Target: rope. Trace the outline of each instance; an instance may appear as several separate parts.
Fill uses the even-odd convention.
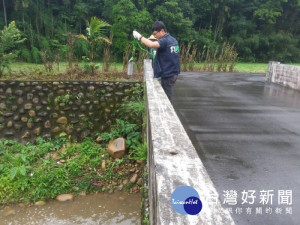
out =
[[[152,56],[153,60],[155,59],[155,54],[152,53],[145,49],[141,46],[139,41],[135,38],[134,39],[132,45],[132,56],[129,61],[134,61],[134,57],[135,53],[137,47],[141,50],[146,52]]]

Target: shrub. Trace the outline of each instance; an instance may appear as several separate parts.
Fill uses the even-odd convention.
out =
[[[140,142],[141,140],[141,135],[139,131],[140,127],[136,124],[130,124],[129,122],[118,119],[116,121],[116,125],[112,126],[110,132],[106,132],[101,134],[101,138],[105,141],[107,142],[114,139],[121,137],[125,138],[126,140],[126,146],[129,148],[133,145],[134,141]]]
[[[31,53],[33,62],[36,63],[40,63],[41,61],[41,56],[40,52],[37,48],[33,46],[31,49]]]
[[[26,40],[21,38],[21,33],[17,28],[15,24],[15,21],[12,21],[9,25],[8,27],[4,27],[4,29],[0,31],[0,76],[2,76],[4,72],[4,68],[10,70],[10,65],[13,60],[16,56],[16,49],[17,45],[25,41]]]
[[[129,156],[131,159],[138,160],[143,160],[143,161],[147,160],[147,143],[143,143],[143,144],[139,142],[134,141],[132,146],[131,147],[131,153],[130,151]]]
[[[22,48],[20,52],[20,56],[24,61],[29,63],[32,62],[32,58],[31,53],[28,49],[24,48]]]

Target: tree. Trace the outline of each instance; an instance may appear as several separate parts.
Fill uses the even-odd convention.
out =
[[[82,22],[84,21],[88,14],[88,5],[81,0],[78,1],[77,0],[74,6],[74,20],[79,21],[76,23],[79,29],[79,32],[81,35],[82,31]]]
[[[7,26],[7,16],[6,11],[5,0],[2,0],[3,5],[3,9],[4,15],[5,26]]]
[[[25,37],[22,40],[21,33],[17,28],[15,24],[15,21],[12,21],[9,25],[8,27],[4,27],[4,28],[0,33],[0,76],[2,76],[5,68],[9,69],[10,64],[13,59],[14,59],[15,55],[15,49],[17,45],[25,41]]]
[[[132,40],[132,31],[135,29],[144,34],[148,34],[150,37],[151,29],[151,25],[153,21],[148,11],[144,9],[140,10],[133,4],[131,0],[121,0],[112,7],[111,16],[113,23],[112,27],[112,31],[114,36],[114,41],[113,46],[118,54],[122,55],[126,48],[130,44],[130,40]]]
[[[17,12],[18,11],[20,10],[22,13],[21,12],[22,16],[23,29],[25,32],[25,11],[29,6],[29,0],[15,0],[14,3],[14,8]]]
[[[78,35],[78,37],[85,41],[88,44],[89,48],[89,60],[91,63],[92,75],[94,75],[95,65],[93,64],[94,60],[95,52],[96,45],[101,42],[111,43],[110,39],[106,36],[107,31],[107,27],[111,25],[106,22],[97,18],[98,17],[92,17],[90,22],[86,30],[87,30],[87,34],[86,36],[82,34]]]
[[[279,18],[282,14],[282,7],[281,3],[284,2],[288,1],[286,0],[268,0],[259,3],[257,8],[254,12],[253,15],[254,19],[256,19],[264,24],[275,24],[278,17]]]
[[[0,30],[14,20],[18,28],[24,32],[23,36],[28,38],[28,42],[21,46],[21,58],[28,61],[40,62],[39,52],[47,50],[49,52],[53,49],[51,43],[57,43],[59,47],[67,44],[67,32],[80,34],[84,33],[87,26],[86,20],[94,16],[101,18],[110,24],[114,39],[111,52],[121,58],[126,47],[132,43],[132,30],[136,29],[146,37],[150,35],[153,21],[158,20],[164,21],[170,33],[176,37],[179,42],[192,42],[200,47],[204,45],[212,47],[228,42],[235,45],[241,59],[247,61],[267,61],[271,59],[275,59],[299,61],[300,56],[299,52],[300,44],[300,17],[300,0],[174,0],[41,0],[0,0]],[[82,55],[86,48],[83,44],[81,38],[74,41],[74,54]],[[79,44],[83,49],[76,49]],[[275,50],[275,46],[280,47]],[[284,53],[284,49],[289,52]]]
[[[188,41],[191,39],[193,22],[188,18],[184,17],[180,4],[175,0],[169,0],[160,5],[156,6],[153,12],[153,13],[155,20],[162,20],[165,24],[167,28],[167,29],[171,34],[177,38],[182,41]]]

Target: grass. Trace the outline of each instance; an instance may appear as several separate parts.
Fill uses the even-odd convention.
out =
[[[235,65],[234,70],[236,70],[237,72],[254,73],[266,73],[268,67],[268,63],[247,63],[239,62]]]
[[[57,64],[53,64],[53,71],[47,72],[43,64],[26,63],[20,62],[16,62],[11,64],[10,63],[11,74],[6,69],[3,76],[0,76],[0,80],[42,80],[46,81],[59,80],[90,80],[113,81],[124,81],[126,82],[131,81],[135,82],[143,80],[143,74],[136,71],[136,69],[134,75],[130,76],[127,75],[127,71],[123,71],[123,63],[112,63],[108,72],[103,72],[102,68],[103,64],[99,63],[100,66],[96,65],[97,67],[95,71],[94,75],[86,71],[87,64],[83,62],[77,64],[73,63],[73,69],[68,71],[67,63],[62,61],[59,65],[59,69]]]
[[[13,74],[43,74],[45,70],[44,65],[42,64],[26,63],[20,62],[16,62],[12,64],[11,65],[11,69]],[[268,63],[255,63],[239,62],[234,66],[234,71],[238,72],[251,73],[266,73],[266,71],[268,67]],[[57,64],[54,64],[53,70],[54,68],[53,74],[64,73],[66,72],[67,68],[67,63],[62,61],[59,65],[59,69]],[[120,62],[116,62],[111,64],[110,71],[113,72],[121,72],[123,68],[123,64]],[[101,73],[103,64],[104,63],[100,62],[100,66],[98,70]],[[195,63],[195,68],[199,67],[198,68],[203,66],[203,64],[201,64]],[[293,65],[300,66],[300,63],[291,63],[288,65]],[[78,64],[82,67],[83,67],[84,63],[82,62]]]
[[[234,68],[235,73],[236,72],[245,73],[266,73],[266,72],[268,68],[268,63],[253,63],[241,62],[237,62]],[[300,63],[287,63],[287,65],[289,65],[300,66]],[[201,64],[196,64],[196,68],[203,67],[203,63]]]
[[[268,67],[268,63],[251,63],[237,62],[233,70],[234,72],[255,73],[265,73]],[[196,63],[195,68],[196,71],[200,69],[201,72],[204,65],[204,63]],[[214,68],[217,68],[217,64],[213,64]]]
[[[80,144],[72,143],[67,146],[65,141],[58,140],[47,142],[39,138],[36,145],[31,144],[23,145],[17,142],[6,140],[0,142],[0,182],[0,204],[5,204],[13,202],[33,202],[39,200],[53,199],[58,195],[62,193],[68,193],[76,191],[81,191],[88,192],[95,189],[91,182],[93,180],[101,180],[104,184],[108,171],[101,169],[101,163],[104,159],[108,167],[112,161],[103,147],[99,145],[95,145],[91,140],[86,140]],[[57,154],[57,159],[54,159],[54,154]],[[113,176],[110,180],[118,179]],[[102,175],[102,179],[98,174]],[[112,174],[117,176],[117,173]]]
[[[266,73],[266,72],[268,68],[268,63],[246,63],[240,62],[236,64],[235,69],[235,70],[239,72],[252,73]],[[300,63],[287,63],[287,65],[289,65],[300,66]]]
[[[13,74],[14,73],[21,73],[26,74],[33,73],[46,70],[45,69],[44,66],[41,62],[41,64],[29,63],[19,62],[15,62],[10,65]],[[54,73],[65,73],[67,69],[67,62],[62,62],[58,64],[55,63],[53,67]],[[110,69],[113,71],[122,71],[122,67],[123,67],[122,63],[112,63]],[[102,71],[103,64],[104,63],[100,62],[100,68],[97,70]],[[80,61],[79,66],[83,67],[84,63]],[[73,67],[75,64],[76,63],[73,63]]]

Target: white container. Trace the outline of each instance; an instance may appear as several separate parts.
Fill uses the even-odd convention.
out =
[[[129,61],[128,64],[128,69],[127,74],[129,75],[133,75],[134,69],[134,62],[133,61]]]

